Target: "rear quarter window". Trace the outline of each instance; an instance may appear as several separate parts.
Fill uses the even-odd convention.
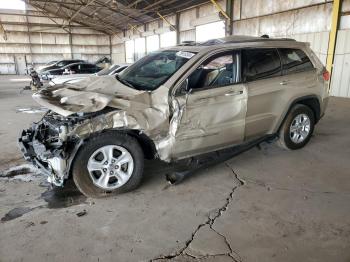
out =
[[[279,55],[276,49],[266,49],[262,48],[260,49],[249,49],[243,50],[242,54],[243,70],[243,77],[244,81],[253,81],[261,79],[264,79],[281,75],[281,63]]]
[[[305,52],[299,49],[281,48],[283,49],[279,49],[280,55],[281,55],[283,71],[284,74],[291,74],[310,70],[314,69],[314,67],[308,56],[305,53]]]

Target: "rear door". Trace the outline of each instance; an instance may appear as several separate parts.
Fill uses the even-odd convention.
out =
[[[283,105],[283,95],[285,87],[284,85],[282,73],[282,65],[278,51],[274,48],[250,48],[242,51],[243,74],[243,78],[248,90],[248,99],[246,119],[245,140],[250,140],[271,133],[281,114],[280,109],[282,103]]]
[[[291,98],[295,96],[301,96],[304,92],[306,96],[309,94],[308,90],[315,88],[319,88],[317,84],[321,84],[317,80],[317,69],[315,68],[305,52],[300,49],[286,48],[280,48],[279,51],[282,60],[283,68],[283,74],[284,76],[283,81],[286,88],[288,92],[287,96]]]
[[[176,97],[176,101],[181,111],[181,118],[175,134],[175,141],[172,153],[172,158],[182,158],[220,149],[243,141],[247,94],[245,87],[241,82],[240,73],[240,52],[230,51],[216,54],[207,59],[197,68],[192,72],[186,80],[188,84],[187,89]]]

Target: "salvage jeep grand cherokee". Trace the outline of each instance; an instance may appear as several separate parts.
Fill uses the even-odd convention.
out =
[[[288,149],[300,149],[309,141],[316,124],[324,113],[328,99],[328,81],[329,75],[307,44],[288,39],[271,39],[236,36],[199,43],[185,44],[151,53],[129,67],[120,76],[91,77],[84,81],[70,85],[59,85],[42,90],[32,96],[41,105],[50,109],[38,123],[33,124],[30,129],[24,130],[19,140],[24,157],[35,165],[47,175],[50,182],[56,185],[63,185],[64,180],[72,176],[79,190],[86,195],[94,197],[124,192],[134,189],[139,185],[143,174],[144,158],[151,159],[157,158],[169,162],[246,143],[266,137],[277,136],[281,145]]]

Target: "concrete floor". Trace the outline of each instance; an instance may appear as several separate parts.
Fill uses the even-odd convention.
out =
[[[317,126],[311,142],[302,150],[290,152],[282,150],[274,144],[263,143],[261,148],[254,148],[230,160],[199,172],[176,186],[168,186],[163,176],[169,168],[165,165],[155,162],[148,163],[143,184],[137,191],[106,199],[85,199],[72,185],[60,190],[51,190],[46,187],[43,179],[35,175],[26,175],[0,179],[0,261],[198,261],[319,261],[350,262],[350,99],[332,98],[326,115]],[[36,106],[30,97],[30,92],[19,93],[20,88],[26,84],[20,77],[0,77],[0,140],[1,144],[0,159],[0,170],[23,164],[16,143],[17,132],[39,118],[41,114],[21,113],[15,110]]]

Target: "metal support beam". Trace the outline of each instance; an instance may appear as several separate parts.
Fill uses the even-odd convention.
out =
[[[227,13],[229,17],[230,18],[226,20],[225,26],[226,36],[229,36],[233,34],[233,0],[226,0],[226,13]]]
[[[176,28],[163,16],[158,12],[156,12],[159,17],[167,24],[168,24],[172,31],[176,31]]]
[[[135,31],[139,33],[139,34],[143,34],[142,33],[137,27],[137,26],[130,24],[129,25],[130,29],[133,31]]]
[[[72,30],[70,26],[71,24],[69,21],[69,34],[68,32],[69,36],[68,34],[69,38],[69,42],[70,54],[70,59],[73,59],[73,51],[72,36],[72,32],[71,32]]]
[[[30,53],[31,58],[31,62],[33,62],[33,53],[32,48],[31,37],[29,23],[27,13],[28,8],[27,7],[27,3],[25,3],[25,17],[26,21],[27,33],[28,40]],[[26,67],[28,66],[27,63],[27,58],[26,61]]]
[[[55,4],[62,4],[62,3],[67,5],[78,6],[82,6],[83,4],[78,2],[77,0],[77,2],[73,2],[72,0],[72,2],[57,0],[31,0],[30,2],[46,3]],[[90,7],[94,7],[98,8],[102,6],[101,5],[93,4],[89,4]]]
[[[330,35],[328,47],[327,57],[327,61],[326,66],[327,70],[330,74],[331,75],[332,73],[334,57],[335,50],[336,44],[337,32],[338,32],[341,9],[341,4],[342,0],[334,0],[333,3],[332,18]]]
[[[230,18],[229,16],[223,9],[220,5],[220,4],[215,1],[217,0],[210,0],[215,7],[225,18],[229,20]]]
[[[46,14],[46,17],[52,21],[57,25],[60,26],[58,22],[56,22],[52,17],[51,18],[49,14]],[[38,8],[34,6],[33,6],[37,11],[42,13],[45,14],[45,12]],[[62,29],[68,33],[70,32],[65,28]],[[27,23],[28,25],[28,17],[26,14]],[[28,5],[27,3],[24,4]],[[60,19],[62,19],[61,17]]]
[[[80,12],[94,2],[96,0],[92,0],[88,2],[87,1],[86,5],[81,6],[78,10],[75,11],[75,12],[70,18],[68,22],[70,23]]]
[[[175,20],[176,18],[176,43],[179,44],[180,44],[180,13],[177,12],[176,15]]]
[[[3,34],[3,38],[6,42],[8,38],[7,39],[7,34],[5,29],[0,19],[0,34]]]

